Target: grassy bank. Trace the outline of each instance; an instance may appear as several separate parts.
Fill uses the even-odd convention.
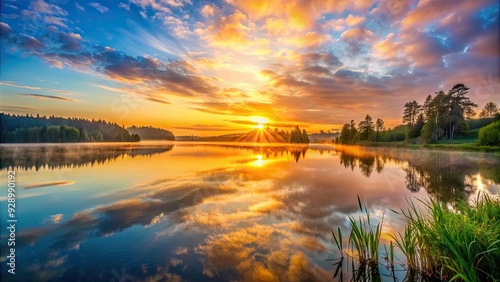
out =
[[[425,281],[429,280],[448,281],[500,281],[500,269],[498,265],[500,258],[500,201],[492,199],[481,193],[473,206],[466,203],[459,203],[453,209],[435,201],[426,204],[427,211],[421,212],[413,202],[409,201],[409,208],[398,211],[392,211],[402,216],[406,223],[405,231],[401,234],[390,234],[393,239],[384,258],[387,263],[386,267],[391,270],[394,277],[394,247],[400,248],[406,258],[407,279],[411,281]],[[366,208],[362,206],[358,199],[363,216],[357,220],[350,218],[351,232],[347,251],[343,249],[340,228],[337,233],[332,232],[334,240],[342,255],[341,259],[337,263],[337,276],[344,262],[344,254],[353,261],[357,261],[358,267],[352,271],[354,281],[380,281],[378,266],[380,258],[377,250],[383,221],[373,230],[370,223],[370,215]]]
[[[465,142],[460,140],[445,143],[429,144],[413,144],[405,142],[360,142],[355,145],[367,147],[380,147],[397,148],[420,149],[448,150],[457,151],[466,151],[483,152],[500,153],[500,146],[482,146],[475,142],[471,142],[471,140],[465,140]]]

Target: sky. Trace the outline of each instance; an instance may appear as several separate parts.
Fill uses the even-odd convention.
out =
[[[422,104],[426,97],[440,90],[448,91],[457,82],[470,87],[469,96],[481,109],[490,100],[500,105],[500,40],[498,0],[343,0],[329,1],[289,0],[261,1],[226,0],[216,1],[174,0],[85,1],[49,0],[24,1],[2,0],[0,24],[1,39],[0,96],[0,111],[8,113],[103,119],[123,125],[148,125],[169,129],[177,135],[217,135],[248,131],[262,123],[266,126],[286,129],[298,125],[310,132],[322,130],[339,130],[344,123],[351,120],[360,121],[368,114],[375,120],[380,117],[388,128],[400,124],[404,103],[415,100]]]

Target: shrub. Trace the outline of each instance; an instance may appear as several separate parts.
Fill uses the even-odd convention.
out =
[[[496,122],[484,127],[479,130],[479,144],[481,145],[500,146],[500,121],[496,121]]]

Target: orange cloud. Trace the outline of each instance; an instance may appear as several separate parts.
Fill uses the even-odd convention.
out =
[[[299,34],[294,35],[290,37],[282,38],[278,39],[283,43],[289,45],[295,46],[301,48],[310,48],[317,47],[322,44],[323,44],[332,40],[332,38],[329,34],[325,34],[319,33],[315,31],[310,31],[310,32]]]
[[[372,31],[362,28],[353,28],[355,29],[350,29],[346,31],[341,34],[341,39],[354,42],[355,41],[369,41],[373,40],[375,36]]]
[[[220,46],[226,46],[242,45],[250,43],[250,37],[249,33],[250,29],[247,25],[248,25],[247,18],[244,14],[237,10],[234,14],[228,16],[222,17],[212,25],[208,26],[206,30],[198,29],[195,31],[199,34],[206,37],[208,40],[209,44]]]
[[[263,0],[248,1],[242,0],[228,0],[228,3],[232,5],[236,8],[245,12],[251,19],[264,19],[270,17],[286,19],[287,24],[286,28],[296,31],[303,31],[312,29],[316,25],[316,21],[321,18],[324,14],[333,13],[341,13],[349,9],[361,12],[366,12],[369,7],[373,4],[374,0],[359,0],[351,1],[347,0],[327,1],[312,1],[290,0],[267,1]]]
[[[279,209],[283,207],[283,203],[274,199],[270,199],[270,200],[263,202],[258,203],[251,206],[249,208],[250,211],[253,212],[261,213],[272,212]]]
[[[402,54],[404,50],[404,46],[402,42],[398,42],[394,41],[395,34],[391,33],[387,35],[385,39],[381,40],[375,44],[374,43],[373,49],[375,50],[376,54],[381,56],[382,58],[387,59],[392,59],[402,55]]]
[[[360,17],[354,16],[351,14],[350,13],[346,19],[345,18],[345,23],[350,26],[356,26],[365,22],[365,18],[364,17]]]
[[[346,29],[346,24],[344,19],[335,19],[326,22],[321,26],[325,29],[330,29],[337,32],[340,31],[342,31]]]
[[[289,33],[289,31],[286,27],[286,20],[282,18],[268,18],[262,28],[268,32],[268,34],[275,36],[283,36]]]

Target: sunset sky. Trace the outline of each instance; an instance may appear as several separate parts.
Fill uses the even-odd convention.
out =
[[[482,108],[490,100],[500,105],[500,57],[499,0],[427,0],[421,1],[399,0],[347,0],[325,1],[304,0],[254,1],[233,0],[215,1],[180,0],[80,1],[54,0],[23,1],[1,0],[1,35],[0,111],[18,114],[33,114],[104,119],[123,125],[150,125],[170,129],[177,135],[215,135],[249,131],[261,122],[266,126],[283,128],[298,125],[310,131],[337,129],[350,120],[360,121],[368,113],[375,119],[382,118],[388,127],[400,124],[404,103],[414,100],[422,103],[426,96],[440,90],[448,91],[455,83],[463,83],[470,87],[469,97]]]

